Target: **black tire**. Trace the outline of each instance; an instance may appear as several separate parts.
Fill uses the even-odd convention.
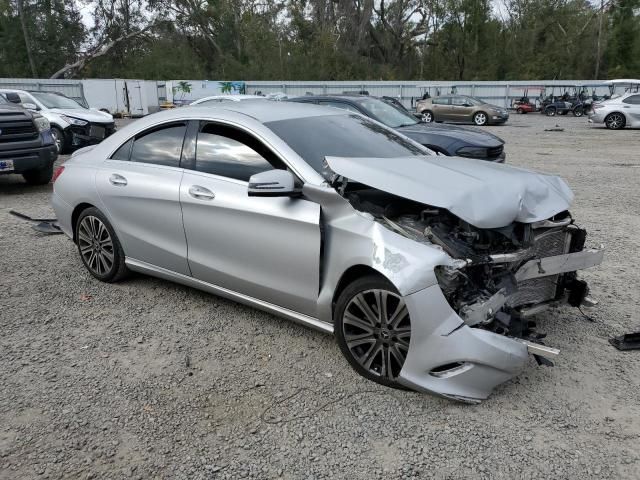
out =
[[[51,180],[53,175],[53,162],[49,166],[39,170],[33,170],[25,172],[22,175],[25,181],[30,185],[44,185],[48,184]]]
[[[410,319],[404,301],[392,284],[381,276],[369,275],[354,281],[344,289],[337,300],[334,312],[334,330],[340,349],[353,369],[362,376],[379,384],[394,388],[405,389],[396,379],[404,363],[409,346],[411,331]],[[384,300],[387,313],[385,322],[381,321],[380,309],[376,305]],[[369,315],[357,305],[362,301],[369,310]],[[377,325],[372,316],[378,319]],[[397,318],[392,318],[394,312]]]
[[[113,228],[104,214],[94,207],[90,207],[81,212],[74,227],[75,231],[75,237],[81,259],[88,271],[96,278],[104,282],[111,283],[121,280],[127,276],[129,271],[125,263],[125,254]],[[99,222],[103,225],[105,230],[99,229]],[[104,241],[108,238],[110,245]],[[89,225],[95,225],[95,230]],[[111,264],[106,267],[105,263]],[[108,255],[112,258],[110,262]],[[91,257],[93,253],[95,258]]]
[[[431,123],[435,121],[435,118],[432,111],[428,110],[423,110],[425,111],[421,112],[422,117],[422,121],[426,123]]]
[[[516,111],[517,114],[525,114],[526,112],[521,108],[517,108]]]
[[[582,117],[584,114],[584,108],[581,106],[576,106],[572,111],[574,116],[577,117]]]
[[[617,112],[613,112],[606,116],[604,122],[608,129],[617,130],[624,128],[626,124],[626,120],[625,116],[621,113]]]
[[[472,118],[473,123],[478,126],[484,126],[489,124],[489,117],[485,112],[479,111],[474,114]]]
[[[545,112],[546,115],[551,117],[556,115],[556,107],[551,106],[547,106],[549,107],[546,107]]]
[[[60,128],[56,126],[51,126],[51,132],[54,140],[54,144],[55,144],[59,154],[64,154],[68,149],[67,141],[63,132]]]

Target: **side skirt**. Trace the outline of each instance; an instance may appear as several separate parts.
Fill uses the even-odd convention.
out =
[[[305,315],[228,289],[218,286],[144,262],[127,257],[125,260],[126,265],[133,271],[175,282],[235,301],[270,313],[279,316],[322,332],[332,334],[333,332],[333,325],[329,323],[321,321],[316,318]]]

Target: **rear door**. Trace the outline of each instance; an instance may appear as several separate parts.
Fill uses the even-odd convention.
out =
[[[189,276],[186,247],[179,197],[179,192],[183,171],[179,166],[186,129],[186,122],[173,122],[154,127],[139,134],[125,143],[106,160],[98,171],[96,177],[97,188],[101,198],[107,209],[107,214],[122,244],[125,256]]]
[[[452,117],[450,109],[450,97],[444,96],[446,97],[437,97],[432,99],[433,111],[435,120],[440,121],[452,120]]]
[[[311,316],[315,316],[319,287],[320,235],[320,206],[302,198],[248,196],[248,179],[255,173],[276,168],[286,168],[283,162],[259,140],[248,132],[226,125],[213,122],[201,122],[195,140],[195,160],[185,172],[180,190],[185,233],[187,237],[189,264],[193,277],[212,284]]]
[[[472,118],[473,114],[474,108],[470,101],[466,97],[462,96],[452,96],[451,99],[451,119],[457,122],[464,122],[468,121]]]

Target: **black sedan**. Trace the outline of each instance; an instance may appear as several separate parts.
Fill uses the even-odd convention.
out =
[[[374,119],[398,131],[417,142],[441,154],[452,156],[460,156],[498,162],[505,162],[504,141],[500,138],[490,133],[469,128],[450,125],[430,124],[422,122],[406,111],[391,105],[376,97],[353,95],[324,95],[320,96],[307,96],[291,98],[286,101],[324,105],[352,111],[359,113]]]

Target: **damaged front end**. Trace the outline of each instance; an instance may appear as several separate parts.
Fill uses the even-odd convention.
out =
[[[343,192],[355,209],[371,213],[378,222],[406,237],[442,250],[455,260],[452,264],[434,268],[438,283],[449,305],[467,325],[531,342],[539,342],[543,335],[536,332],[530,317],[557,303],[567,303],[574,307],[593,305],[586,282],[578,278],[576,271],[602,263],[603,249],[585,249],[586,231],[576,225],[568,211],[564,211],[546,220],[530,223],[515,222],[503,228],[480,229],[460,219],[444,209],[424,205],[373,189],[366,188]],[[530,350],[539,360],[545,353],[545,349],[536,349],[532,346]],[[546,349],[553,356],[553,350]]]

